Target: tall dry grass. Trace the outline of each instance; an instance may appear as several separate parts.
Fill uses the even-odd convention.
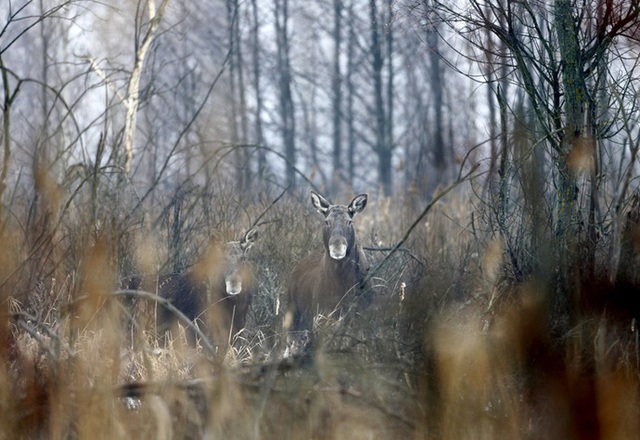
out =
[[[229,341],[216,341],[216,354],[191,343],[183,326],[167,336],[158,337],[152,320],[144,320],[132,305],[113,294],[121,277],[141,268],[162,271],[173,266],[171,254],[187,265],[196,263],[212,239],[234,233],[241,217],[229,212],[252,212],[255,219],[269,201],[244,201],[232,192],[215,200],[225,214],[204,208],[201,193],[194,192],[181,201],[191,216],[180,225],[183,248],[169,250],[171,232],[170,197],[160,213],[149,210],[139,216],[99,214],[95,225],[77,226],[85,217],[80,206],[73,218],[56,218],[55,206],[65,200],[50,200],[30,222],[6,222],[1,235],[0,262],[0,438],[423,438],[434,439],[489,438],[633,438],[639,430],[637,318],[634,309],[624,306],[629,293],[617,284],[603,281],[582,285],[569,332],[558,333],[549,309],[554,286],[550,278],[533,274],[520,281],[513,276],[504,239],[483,232],[473,197],[462,188],[436,204],[399,250],[371,278],[368,301],[354,307],[342,321],[325,315],[317,319],[318,351],[282,358],[285,338],[276,313],[283,311],[288,274],[299,258],[321,247],[319,221],[304,195],[287,197],[271,208],[262,225],[253,260],[258,286],[246,329]],[[410,200],[374,198],[356,222],[360,239],[372,266],[382,260],[417,215]],[[625,288],[635,289],[635,281],[630,277]],[[24,211],[12,205],[16,219]],[[234,210],[237,203],[244,203],[243,211]]]

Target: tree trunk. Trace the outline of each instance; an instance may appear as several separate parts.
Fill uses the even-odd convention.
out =
[[[241,192],[250,187],[251,173],[248,150],[242,146],[247,145],[248,131],[244,69],[244,64],[241,49],[241,38],[239,22],[240,6],[237,0],[227,0],[227,7],[229,34],[230,62],[229,74],[230,78],[231,110],[231,143],[235,151],[236,184]]]
[[[235,54],[237,50],[237,43],[235,32],[235,28],[237,20],[237,5],[236,0],[226,0],[227,16],[227,23],[229,30],[229,49],[230,53],[229,74],[229,94],[228,98],[230,106],[230,110],[227,115],[230,133],[230,145],[234,150],[235,172],[236,185],[242,192],[242,174],[241,170],[242,164],[240,149],[237,148],[239,141],[238,118],[238,103],[236,99],[237,91],[236,79],[238,66]]]
[[[334,28],[333,32],[334,44],[333,62],[332,85],[333,94],[332,99],[333,125],[333,170],[332,181],[333,191],[335,192],[341,179],[342,161],[342,75],[341,68],[342,24],[342,13],[343,7],[342,0],[334,0],[333,4],[334,8]]]
[[[374,87],[374,108],[375,130],[374,151],[378,157],[378,180],[383,190],[384,194],[388,196],[392,194],[392,185],[390,159],[390,146],[386,145],[388,139],[386,133],[387,123],[383,92],[383,82],[382,73],[384,65],[384,60],[382,50],[382,44],[380,40],[380,28],[376,0],[370,0],[371,43],[371,52],[372,72]]]
[[[289,53],[290,51],[288,37],[288,0],[276,0],[274,9],[276,34],[279,86],[279,100],[281,123],[281,130],[284,147],[284,153],[287,159],[286,170],[287,185],[295,185],[295,171],[296,159],[294,105],[291,90],[291,77]]]
[[[563,64],[562,75],[562,86],[564,97],[564,131],[561,135],[556,167],[558,174],[558,200],[556,234],[558,238],[556,253],[559,257],[558,288],[554,309],[562,316],[569,317],[571,323],[572,300],[571,296],[578,290],[576,284],[578,263],[577,222],[576,210],[578,193],[576,177],[568,161],[569,154],[575,149],[584,138],[584,113],[587,94],[576,27],[573,16],[573,8],[570,0],[558,0],[555,4],[555,25],[560,55]]]
[[[386,37],[387,74],[386,95],[386,117],[384,135],[385,133],[384,150],[383,155],[385,156],[381,161],[387,162],[384,166],[388,171],[388,176],[384,176],[383,182],[387,182],[388,190],[385,194],[392,195],[392,185],[393,181],[392,166],[392,154],[394,147],[393,125],[394,107],[394,77],[393,52],[393,32],[392,32],[394,20],[393,7],[393,0],[387,0],[387,4]]]
[[[238,0],[234,0],[236,4],[237,12],[234,29],[234,33],[236,41],[236,60],[238,84],[237,97],[239,105],[239,116],[240,120],[239,129],[239,141],[243,148],[239,148],[241,161],[240,166],[240,187],[244,190],[251,188],[251,182],[252,176],[250,162],[250,153],[246,146],[248,142],[248,124],[246,95],[245,74],[245,66],[242,54],[241,35],[239,21],[238,17],[240,13]]]
[[[427,186],[428,192],[440,182],[446,166],[445,150],[443,134],[445,131],[443,121],[444,100],[443,97],[444,94],[441,62],[439,50],[439,46],[440,32],[436,21],[432,20],[427,30],[426,41],[427,41],[430,65],[430,83],[433,96],[433,104],[434,116],[432,136],[432,144],[434,164],[435,169],[438,174],[435,179],[429,179],[433,184]],[[435,5],[429,4],[429,8],[433,8]],[[433,3],[431,0],[425,3]]]
[[[347,62],[346,83],[347,91],[346,114],[347,134],[348,138],[347,181],[350,187],[353,187],[355,164],[356,133],[354,121],[354,102],[355,98],[353,76],[355,69],[355,61],[356,35],[354,23],[354,19],[353,2],[349,2],[348,15],[349,19],[348,26]]]
[[[266,157],[265,150],[261,148],[264,141],[263,128],[262,126],[263,100],[261,88],[260,49],[260,43],[259,31],[260,27],[258,17],[257,0],[251,0],[253,25],[252,34],[252,44],[253,42],[252,53],[253,85],[256,101],[254,133],[255,139],[255,143],[259,148],[257,153],[258,161],[258,177],[261,181],[264,177],[264,173],[266,168]]]
[[[557,233],[565,240],[573,235],[572,226],[575,214],[575,203],[577,195],[575,178],[567,163],[567,156],[584,134],[584,111],[587,94],[583,76],[583,68],[580,58],[580,53],[576,29],[572,13],[571,0],[558,0],[555,5],[555,11],[556,29],[561,59],[563,63],[562,78],[564,95],[565,125],[565,130],[562,136],[558,160],[559,182],[559,197]]]

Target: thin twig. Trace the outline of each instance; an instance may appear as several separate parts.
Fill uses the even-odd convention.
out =
[[[402,247],[398,249],[397,248],[396,252],[401,252],[405,253],[412,259],[422,266],[426,268],[426,264],[420,259],[417,256],[413,255],[411,251],[407,248]],[[374,252],[388,252],[394,249],[391,247],[362,247],[363,251]]]
[[[285,194],[291,187],[289,184],[271,203],[252,223],[248,229],[248,231],[249,231],[260,224],[257,223],[264,217],[271,207],[273,207]]]
[[[32,337],[48,352],[52,359],[56,359],[56,353],[50,343],[42,337],[40,331],[44,332],[50,339],[59,339],[58,335],[54,333],[48,325],[40,322],[33,316],[24,312],[14,312],[12,317],[18,327],[25,331]],[[62,343],[61,346],[67,354],[72,355],[74,354],[68,344]]]

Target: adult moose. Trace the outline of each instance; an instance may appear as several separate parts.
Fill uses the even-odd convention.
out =
[[[184,273],[174,273],[148,277],[138,275],[127,278],[121,283],[123,288],[130,290],[145,290],[153,292],[167,301],[191,321],[202,318],[205,312],[211,317],[207,320],[214,337],[219,338],[231,331],[235,334],[245,327],[246,317],[253,293],[253,274],[248,258],[248,252],[253,246],[258,235],[256,229],[251,229],[237,241],[228,242],[225,246],[218,248],[188,271]],[[164,333],[176,322],[177,317],[175,312],[164,306],[158,306],[157,322],[159,333]]]
[[[293,331],[312,330],[314,316],[318,313],[330,313],[344,308],[347,294],[354,294],[365,273],[365,260],[357,239],[352,219],[366,207],[368,194],[361,194],[355,197],[348,206],[331,204],[328,200],[318,193],[311,191],[311,201],[316,210],[325,216],[322,232],[324,248],[323,253],[313,254],[300,261],[291,273],[288,289],[288,299],[293,312]]]

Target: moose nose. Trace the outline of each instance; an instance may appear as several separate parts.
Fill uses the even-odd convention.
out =
[[[332,237],[329,244],[329,253],[331,258],[338,260],[342,259],[346,256],[347,250],[347,240],[343,237]]]
[[[240,277],[235,276],[225,278],[225,282],[226,290],[227,294],[232,296],[237,295],[242,292],[242,283]]]

